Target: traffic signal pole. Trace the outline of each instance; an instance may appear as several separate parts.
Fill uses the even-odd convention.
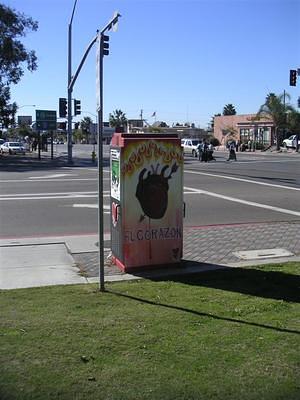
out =
[[[98,74],[99,91],[99,101],[97,113],[98,115],[98,178],[98,241],[99,248],[98,251],[99,273],[99,291],[105,291],[105,287],[104,282],[105,279],[104,274],[104,232],[103,215],[104,217],[103,208],[103,49],[101,43],[101,34],[99,34],[98,39],[99,43],[98,44],[99,57]]]
[[[68,163],[73,164],[72,155],[72,94],[73,88],[79,74],[87,56],[91,48],[98,39],[99,41],[98,54],[98,63],[97,67],[98,73],[97,79],[98,83],[97,88],[98,102],[97,106],[98,126],[98,225],[99,239],[98,243],[99,249],[99,267],[100,291],[104,291],[104,235],[103,212],[103,56],[108,55],[107,44],[108,38],[104,34],[107,30],[117,27],[118,18],[121,16],[118,12],[101,31],[97,31],[97,35],[92,40],[88,46],[74,75],[72,77],[71,51],[72,21],[77,0],[75,0],[74,6],[71,19],[69,26],[68,41],[68,136]]]
[[[97,63],[97,92],[98,102],[97,106],[98,122],[98,232],[99,236],[98,240],[99,250],[98,256],[99,260],[99,289],[101,292],[105,291],[105,286],[104,282],[105,278],[104,273],[104,243],[103,202],[103,56],[109,54],[107,42],[109,38],[103,34],[112,28],[118,21],[121,14],[117,13],[114,17],[97,35],[98,44]]]
[[[68,124],[67,137],[68,159],[68,164],[72,164],[73,163],[72,156],[72,94],[73,86],[69,85],[71,84],[72,76],[72,23],[76,5],[77,1],[78,0],[75,0],[72,13],[70,22],[68,28],[68,86],[67,90],[68,96],[67,95],[68,109],[67,116]]]

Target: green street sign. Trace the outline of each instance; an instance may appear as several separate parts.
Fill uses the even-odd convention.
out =
[[[39,130],[56,130],[57,128],[57,120],[56,111],[44,110],[36,110],[36,129]]]

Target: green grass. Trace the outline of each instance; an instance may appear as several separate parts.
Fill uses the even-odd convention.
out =
[[[1,312],[0,317],[0,399],[43,399],[106,399],[173,399],[244,399],[292,400],[300,398],[299,348],[300,340],[300,317],[299,294],[300,288],[299,263],[288,263],[242,269],[222,270],[164,281],[152,281],[148,280],[108,284],[106,293],[100,293],[95,285],[62,286],[4,291],[0,291]]]

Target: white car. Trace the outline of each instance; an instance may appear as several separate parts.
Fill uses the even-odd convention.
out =
[[[7,153],[10,154],[25,154],[25,149],[22,144],[23,143],[17,142],[5,142],[0,146],[0,150],[1,154]]]
[[[190,139],[186,138],[188,139],[183,139],[181,140],[181,144],[183,147],[184,153],[192,155],[193,157],[197,157],[197,147],[200,142],[201,144],[201,140],[197,139]]]
[[[290,137],[284,140],[283,141],[283,146],[287,148],[295,148],[296,146],[296,135],[291,135]],[[300,139],[298,139],[298,145],[300,145]],[[300,135],[297,136],[300,138]]]

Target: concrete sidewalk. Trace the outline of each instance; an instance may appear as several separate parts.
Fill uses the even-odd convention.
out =
[[[132,279],[164,277],[170,275],[186,274],[228,267],[242,267],[247,265],[291,261],[300,261],[300,221],[290,222],[243,224],[211,226],[184,228],[183,263],[177,268],[153,269],[139,273],[131,274],[125,274],[112,264],[110,258],[110,237],[107,233],[104,238],[105,276],[105,281],[116,281]],[[11,239],[0,239],[0,289],[10,289],[65,284],[73,284],[99,282],[99,276],[97,235],[86,235],[82,236],[64,236],[37,238]]]

